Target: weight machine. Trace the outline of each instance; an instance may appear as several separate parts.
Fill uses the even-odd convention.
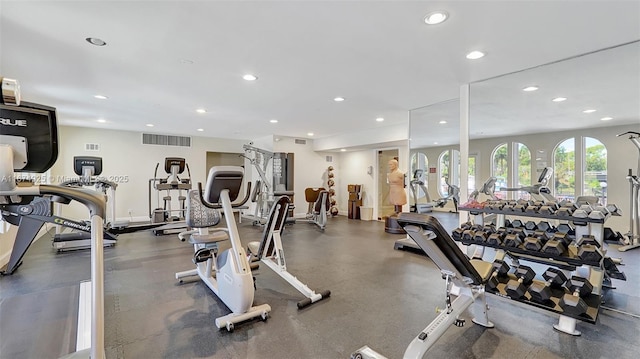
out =
[[[264,224],[276,196],[288,196],[293,203],[294,190],[293,168],[294,158],[294,153],[272,152],[253,146],[251,143],[243,145],[245,153],[240,155],[249,161],[254,167],[260,178],[256,183],[250,200],[256,204],[253,216],[253,224]],[[289,218],[293,220],[293,206],[290,207]],[[272,180],[268,177],[270,167]]]
[[[630,216],[629,231],[626,235],[629,244],[621,247],[619,247],[619,251],[626,251],[640,247],[640,167],[640,132],[629,131],[616,136],[619,136],[629,135],[628,139],[636,146],[639,152],[636,174],[634,176],[632,169],[629,169],[626,177],[630,185]]]

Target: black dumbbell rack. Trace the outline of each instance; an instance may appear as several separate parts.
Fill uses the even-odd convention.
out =
[[[582,298],[588,306],[586,313],[578,316],[564,312],[559,303],[562,297],[566,294],[571,294],[567,288],[550,288],[553,297],[548,302],[538,302],[531,299],[531,295],[527,292],[522,298],[512,298],[508,295],[506,290],[507,284],[510,280],[517,280],[515,275],[509,273],[507,276],[497,278],[500,282],[494,291],[486,287],[486,292],[505,298],[513,300],[524,304],[533,306],[578,320],[584,321],[592,324],[596,323],[598,313],[601,302],[601,296],[597,294],[591,294]],[[545,282],[534,278],[533,283],[538,282],[542,284]]]
[[[559,314],[561,319],[554,327],[559,330],[571,334],[580,335],[575,329],[576,319],[595,324],[600,306],[603,283],[605,279],[605,271],[603,260],[591,261],[581,259],[577,255],[579,248],[572,244],[568,245],[562,256],[555,256],[544,252],[528,250],[521,244],[517,246],[509,247],[502,245],[493,245],[485,241],[478,241],[473,238],[464,240],[458,236],[456,240],[468,245],[474,244],[482,247],[490,247],[502,251],[517,261],[524,260],[554,266],[566,271],[575,272],[579,267],[588,268],[589,276],[588,280],[594,287],[592,293],[583,298],[588,307],[586,312],[578,316],[563,312],[559,304],[561,298],[568,293],[568,289],[552,289],[553,296],[551,300],[545,303],[534,302],[528,292],[523,298],[511,298],[507,295],[506,288],[508,281],[516,277],[512,274],[501,278],[500,283],[495,290],[486,290],[490,293]],[[604,225],[608,217],[602,219],[584,218],[576,218],[572,216],[560,216],[553,214],[543,214],[530,211],[514,210],[508,207],[502,209],[474,208],[462,208],[458,210],[469,212],[475,224],[484,226],[484,215],[496,215],[495,221],[496,227],[505,227],[506,218],[538,218],[553,221],[557,225],[561,223],[571,223],[575,228],[575,239],[584,236],[593,236],[603,249]]]

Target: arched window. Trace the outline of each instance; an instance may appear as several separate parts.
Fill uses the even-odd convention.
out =
[[[449,194],[449,184],[459,187],[460,185],[460,152],[454,149],[450,149],[442,152],[439,157],[439,181],[438,192],[443,197],[447,197]]]
[[[507,142],[499,145],[493,150],[491,164],[492,162],[491,175],[497,178],[495,189],[495,193],[505,200],[507,197],[507,192],[502,189],[504,188],[508,188],[509,161],[508,160],[508,147]]]
[[[514,143],[514,147],[516,151],[515,161],[516,175],[515,182],[517,187],[531,186],[532,182],[531,169],[531,153],[527,146],[521,143]],[[529,193],[523,191],[519,191],[517,197],[528,200],[530,197]]]
[[[607,193],[607,150],[605,145],[597,139],[586,136],[583,140],[583,165],[584,171],[582,193],[587,196],[594,196],[598,197],[601,204],[606,205]]]
[[[574,200],[576,195],[575,176],[575,138],[569,138],[558,144],[554,150],[553,155],[554,162],[553,163],[555,196],[560,200],[566,199],[570,200]]]

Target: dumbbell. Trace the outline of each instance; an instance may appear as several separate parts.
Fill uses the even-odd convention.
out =
[[[524,240],[524,248],[531,251],[540,251],[547,242],[548,238],[545,232],[540,231],[536,231],[533,235],[527,236]]]
[[[576,204],[571,202],[567,202],[559,208],[556,214],[559,217],[569,217],[573,215],[574,211],[576,211],[578,208]]]
[[[541,250],[542,252],[547,253],[554,256],[561,256],[565,253],[568,246],[571,242],[571,240],[566,233],[555,233],[553,237],[545,243]]]
[[[528,221],[524,224],[524,228],[527,230],[528,234],[533,233],[537,228],[537,224],[533,221]]]
[[[511,228],[522,228],[524,225],[522,221],[518,219],[511,221]]]
[[[609,227],[604,227],[604,232],[603,239],[605,242],[614,243],[620,243],[621,239],[623,239],[623,237],[621,233],[613,230]]]
[[[490,234],[486,241],[489,245],[494,246],[502,246],[506,235],[507,235],[507,231],[498,231],[498,232]]]
[[[498,286],[500,282],[499,278],[506,277],[510,269],[506,263],[501,260],[497,259],[493,263],[492,265],[494,269],[491,276],[488,281],[485,288],[490,291],[496,291]]]
[[[491,233],[483,230],[478,230],[474,232],[473,241],[477,243],[483,243],[487,240]]]
[[[565,294],[560,301],[559,304],[564,313],[575,316],[579,316],[585,313],[588,307],[583,298],[587,296],[592,292],[593,288],[592,284],[586,279],[581,277],[573,276],[566,284],[567,287],[572,294]]]
[[[526,209],[525,210],[526,213],[531,214],[537,214],[539,209],[545,204],[543,203],[545,202],[537,201],[528,205]]]
[[[556,231],[559,233],[563,233],[569,235],[567,236],[571,236],[575,235],[575,230],[573,226],[567,223],[562,223],[557,226]]]
[[[563,284],[567,281],[565,274],[560,270],[556,268],[551,267],[546,270],[543,274],[543,278],[547,281],[543,283],[541,282],[536,282],[532,283],[527,290],[530,295],[532,300],[538,302],[543,303],[548,301],[552,298],[551,288],[561,288]]]
[[[516,268],[514,275],[519,279],[515,280],[510,280],[507,285],[506,288],[507,295],[513,299],[517,299],[521,298],[526,294],[527,286],[531,284],[535,276],[535,273],[532,268],[527,266],[521,265]]]
[[[503,209],[505,205],[505,202],[499,201],[489,201],[489,203],[484,207],[487,209],[495,211],[498,211]]]
[[[464,242],[469,242],[473,241],[474,236],[476,231],[472,229],[468,229],[463,231],[461,239]]]
[[[609,217],[610,213],[607,207],[601,206],[597,206],[589,213],[588,218],[598,220],[603,220]]]
[[[522,200],[518,200],[514,206],[513,207],[513,211],[516,212],[525,212],[529,206],[533,204],[533,202],[531,201]]]
[[[581,260],[585,261],[594,262],[600,262],[603,256],[600,250],[600,245],[597,241],[593,235],[584,235],[579,239],[577,240],[576,244],[578,247],[578,256]]]
[[[577,218],[583,219],[589,217],[589,215],[593,210],[592,206],[587,204],[583,204],[585,205],[582,205],[577,209],[573,212],[572,217]]]
[[[452,231],[452,238],[457,241],[459,241],[462,239],[462,235],[465,230],[466,229],[461,228],[457,228]]]
[[[610,214],[614,216],[620,216],[622,215],[622,211],[620,210],[616,204],[607,204],[607,206],[606,207]]]
[[[503,245],[507,247],[519,247],[522,243],[524,239],[526,236],[524,232],[521,228],[515,228],[517,229],[512,229],[504,238],[504,240]]]
[[[542,215],[553,215],[557,212],[559,208],[558,204],[554,203],[547,203],[545,204],[539,208],[538,213]]]

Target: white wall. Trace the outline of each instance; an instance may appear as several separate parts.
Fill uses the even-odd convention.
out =
[[[74,177],[73,168],[73,157],[80,155],[103,157],[103,172],[101,176],[108,178],[126,176],[129,180],[119,184],[116,193],[116,218],[129,218],[128,210],[131,209],[134,219],[148,220],[148,193],[149,179],[153,177],[156,164],[160,162],[158,177],[165,177],[163,163],[165,157],[184,157],[191,168],[193,188],[197,188],[197,183],[206,181],[206,166],[207,152],[243,152],[242,145],[249,141],[199,137],[192,137],[191,147],[143,145],[141,132],[119,131],[102,129],[59,126],[59,156],[51,171],[52,178],[56,180],[63,176]],[[78,204],[63,206],[63,215],[70,218],[83,219],[88,217],[88,213],[84,207]],[[96,143],[100,145],[100,151],[85,151],[85,143]],[[155,199],[152,204],[152,208],[156,207]],[[175,191],[171,197],[177,198]],[[172,208],[178,208],[175,202]]]
[[[338,154],[334,152],[314,152],[313,147],[314,141],[307,139],[305,144],[296,144],[294,137],[289,137],[277,136],[278,140],[273,143],[273,148],[274,152],[279,152],[294,153],[294,193],[295,217],[304,217],[307,211],[308,206],[304,194],[305,189],[311,187],[321,187],[328,188],[327,181],[327,170],[329,166],[334,166],[334,173],[336,177],[340,177],[340,172],[338,168]],[[332,156],[332,162],[326,162],[326,156]]]
[[[556,145],[567,138],[575,137],[577,142],[580,136],[586,136],[598,139],[607,147],[608,155],[607,171],[608,191],[608,202],[616,204],[623,210],[623,217],[613,217],[607,221],[606,225],[624,234],[629,230],[628,226],[629,204],[629,184],[625,177],[630,167],[636,173],[638,150],[624,137],[616,137],[617,134],[630,130],[637,131],[639,126],[628,125],[630,126],[613,126],[604,128],[561,131],[549,133],[492,138],[474,140],[470,141],[470,154],[477,154],[477,163],[476,186],[481,185],[491,174],[491,154],[495,147],[508,141],[523,143],[529,148],[533,157],[538,149],[546,151],[548,165],[552,167],[553,151]],[[458,147],[456,146],[435,147],[420,149],[411,149],[412,153],[418,151],[425,153],[428,157],[429,167],[436,166],[439,154],[446,149]],[[438,197],[436,188],[437,184],[437,176],[429,175],[429,191],[433,199]],[[535,161],[532,161],[532,178],[536,179],[535,170]]]

